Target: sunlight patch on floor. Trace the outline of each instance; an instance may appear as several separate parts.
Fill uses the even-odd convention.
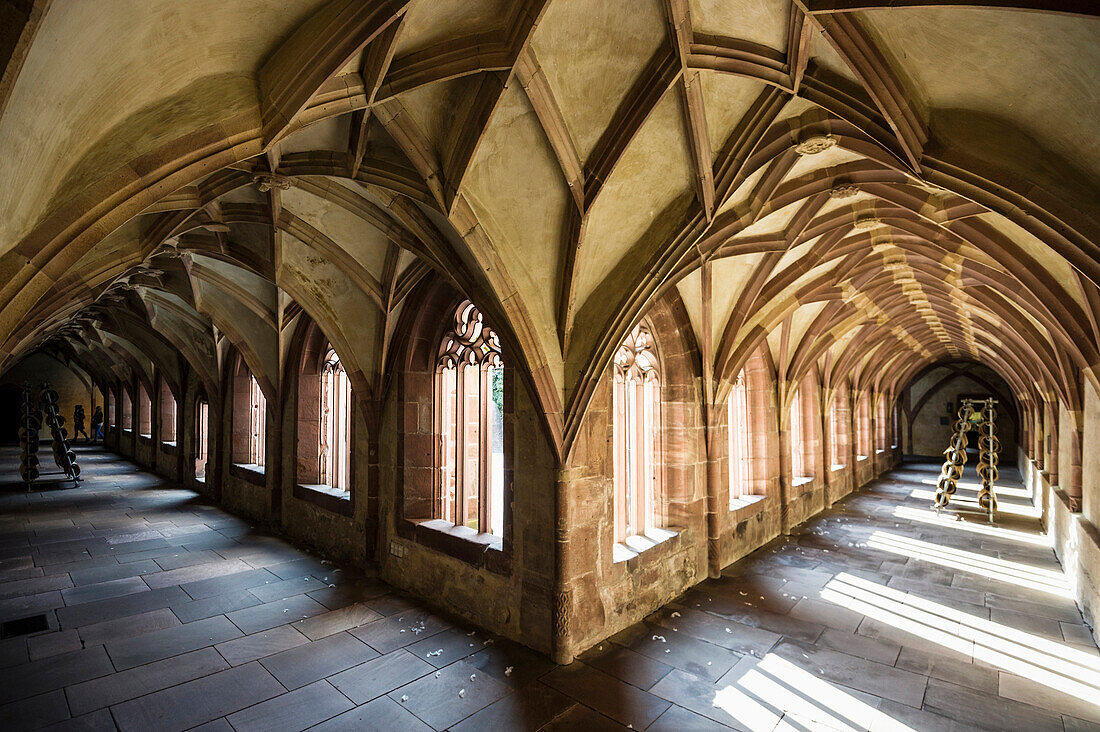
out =
[[[824,680],[771,652],[737,680],[716,692],[713,706],[722,710],[742,725],[752,730],[790,730],[823,729],[855,732],[871,728],[904,732],[916,732],[912,728],[892,718],[838,686]]]
[[[1051,537],[1047,535],[1014,530],[978,522],[978,519],[972,520],[967,520],[950,513],[943,513],[937,514],[934,510],[922,509],[905,506],[897,506],[892,514],[896,518],[952,528],[960,530],[1042,547],[1053,547]]]
[[[1014,504],[999,500],[996,514],[1004,514],[1037,519],[1041,517],[1041,507],[1029,505]],[[935,501],[935,490],[914,489],[908,497],[916,499],[931,502]],[[971,499],[965,503],[967,508],[978,508],[976,502]],[[1002,497],[1000,491],[995,491],[999,499]],[[954,501],[960,497],[956,495]]]
[[[984,663],[1030,680],[1100,708],[1100,658],[1060,643],[995,622],[979,618],[938,603],[874,583],[843,572],[828,583],[822,593],[824,599],[853,610],[948,649],[972,656],[974,661]]]
[[[1072,598],[1072,589],[1063,572],[1045,569],[1022,563],[1002,559],[951,547],[943,546],[884,531],[874,531],[866,541],[867,547],[948,568],[961,570],[972,574],[1063,597]]]

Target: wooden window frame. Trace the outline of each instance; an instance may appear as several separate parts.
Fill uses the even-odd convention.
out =
[[[345,493],[350,493],[351,482],[351,465],[353,393],[349,377],[338,355],[329,344],[318,376],[320,380],[319,408],[320,422],[318,432],[318,468],[319,482]]]
[[[804,406],[802,400],[802,388],[800,384],[793,392],[789,406],[788,415],[788,431],[791,462],[791,477],[793,481],[808,477],[805,473],[806,461]]]
[[[473,528],[480,534],[503,535],[506,530],[505,486],[503,476],[499,486],[493,486],[494,473],[490,415],[493,372],[499,370],[503,389],[505,364],[498,335],[484,320],[482,314],[470,300],[464,300],[454,309],[451,326],[442,336],[435,364],[433,398],[433,516],[458,526]],[[472,423],[467,417],[468,401],[473,384],[468,381],[472,375],[476,379],[477,439],[476,477],[472,482],[468,476],[471,448],[469,430]],[[472,515],[470,507],[471,487],[477,491],[476,516]],[[503,436],[505,408],[502,403],[500,417],[502,455],[505,448]],[[450,446],[448,439],[453,433],[454,448]],[[453,400],[450,395],[451,382],[454,386]],[[497,532],[493,530],[499,512]]]
[[[734,382],[727,401],[727,417],[729,476],[729,510],[735,510],[738,499],[753,494],[751,431],[752,423],[749,407],[747,377],[743,367]]]
[[[195,479],[204,483],[208,472],[209,450],[209,404],[206,399],[198,398],[195,403],[194,448],[195,457],[194,470]]]
[[[254,374],[248,373],[248,408],[249,412],[248,453],[249,464],[265,468],[266,456],[266,399]]]
[[[624,340],[615,355],[612,367],[612,415],[614,494],[614,541],[619,544],[634,535],[644,535],[648,529],[658,527],[658,505],[662,487],[662,447],[663,433],[661,360],[649,324],[643,322],[638,324]]]

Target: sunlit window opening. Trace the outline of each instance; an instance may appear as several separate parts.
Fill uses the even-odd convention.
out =
[[[249,463],[261,467],[265,465],[266,425],[266,400],[254,375],[250,374],[248,383],[249,387],[249,418],[248,451]]]
[[[138,413],[139,425],[139,434],[143,437],[152,437],[152,416],[151,399],[143,384],[139,384],[139,409]]]
[[[745,374],[743,368],[737,378],[731,391],[728,401],[729,479],[729,506],[731,511],[736,507],[739,498],[752,493],[752,487],[750,443],[750,428]]]
[[[831,453],[830,458],[833,468],[845,467],[846,463],[846,431],[841,412],[841,397],[839,393],[832,401],[830,413]]]
[[[200,481],[205,481],[209,449],[209,407],[207,401],[199,400],[196,405],[194,438],[195,442],[195,478]]]
[[[857,456],[860,460],[867,458],[870,453],[870,429],[869,398],[865,393],[860,399],[858,403],[856,417],[856,438]]]
[[[655,525],[653,501],[657,491],[660,438],[660,409],[661,389],[659,363],[650,331],[640,323],[627,337],[614,356],[613,399],[614,486],[615,541],[621,542],[634,535],[641,535]]]
[[[174,445],[176,441],[176,401],[167,382],[162,379],[160,387],[160,440],[167,444]]]
[[[116,425],[116,400],[114,391],[109,390],[107,394],[107,425],[109,429],[114,429]]]
[[[805,465],[804,461],[805,453],[802,412],[801,389],[796,389],[792,397],[789,410],[789,432],[792,478],[796,479],[805,477]]]
[[[437,518],[480,532],[501,536],[504,531],[504,364],[498,335],[485,323],[479,310],[467,299],[456,308],[452,326],[442,339],[436,369],[436,415],[438,494],[436,501]]]
[[[350,439],[352,392],[348,376],[336,352],[330,348],[327,352],[321,372],[321,423],[319,453],[320,479],[322,483],[346,492],[350,490]]]
[[[122,393],[122,429],[126,431],[132,431],[132,403],[129,392],[123,388]]]

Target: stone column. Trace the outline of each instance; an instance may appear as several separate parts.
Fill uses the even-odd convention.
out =
[[[569,585],[568,576],[568,568],[571,563],[568,523],[570,488],[569,471],[559,468],[555,486],[554,517],[554,556],[555,560],[552,591],[553,595],[552,619],[551,658],[555,663],[566,665],[573,661],[573,651],[571,635],[572,617],[572,589]]]
[[[789,414],[782,398],[785,382],[777,380],[775,393],[777,408],[776,422],[778,427],[779,447],[779,488],[780,522],[781,532],[785,535],[791,532],[790,502],[792,493],[792,469],[790,448],[789,421]]]

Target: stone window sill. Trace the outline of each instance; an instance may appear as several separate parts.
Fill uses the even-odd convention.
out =
[[[152,436],[152,433],[146,434],[143,433],[139,435],[142,439],[147,440],[151,440]]]
[[[353,514],[353,507],[350,492],[339,489],[332,486],[321,484],[308,485],[296,484],[293,490],[293,495],[297,498],[316,505],[321,508],[347,517]]]
[[[885,453],[885,449],[877,449],[876,452],[876,454],[881,454]]]
[[[255,464],[245,464],[233,463],[232,470],[233,475],[255,485],[262,486],[266,484],[266,475],[263,467]]]
[[[162,441],[162,445],[166,446],[167,447],[175,448],[178,446],[177,445],[176,441]]]
[[[846,468],[846,464],[833,464],[831,467],[832,472],[837,472],[842,470]]]
[[[865,461],[868,459],[868,455],[857,455],[857,461],[861,461],[859,462]]]
[[[629,536],[624,541],[613,544],[613,563],[625,562],[638,556],[644,552],[657,546],[677,536],[679,532],[675,530],[652,527],[646,530],[644,534]]]
[[[416,522],[420,528],[440,533],[473,544],[481,546],[490,551],[503,551],[503,538],[489,533],[480,533],[469,527],[456,525],[442,519],[429,519]]]
[[[740,511],[754,505],[766,497],[762,495],[744,495],[730,500],[729,509],[732,512]]]
[[[815,479],[811,476],[800,476],[792,479],[791,483],[792,487],[799,487],[810,483]]]

